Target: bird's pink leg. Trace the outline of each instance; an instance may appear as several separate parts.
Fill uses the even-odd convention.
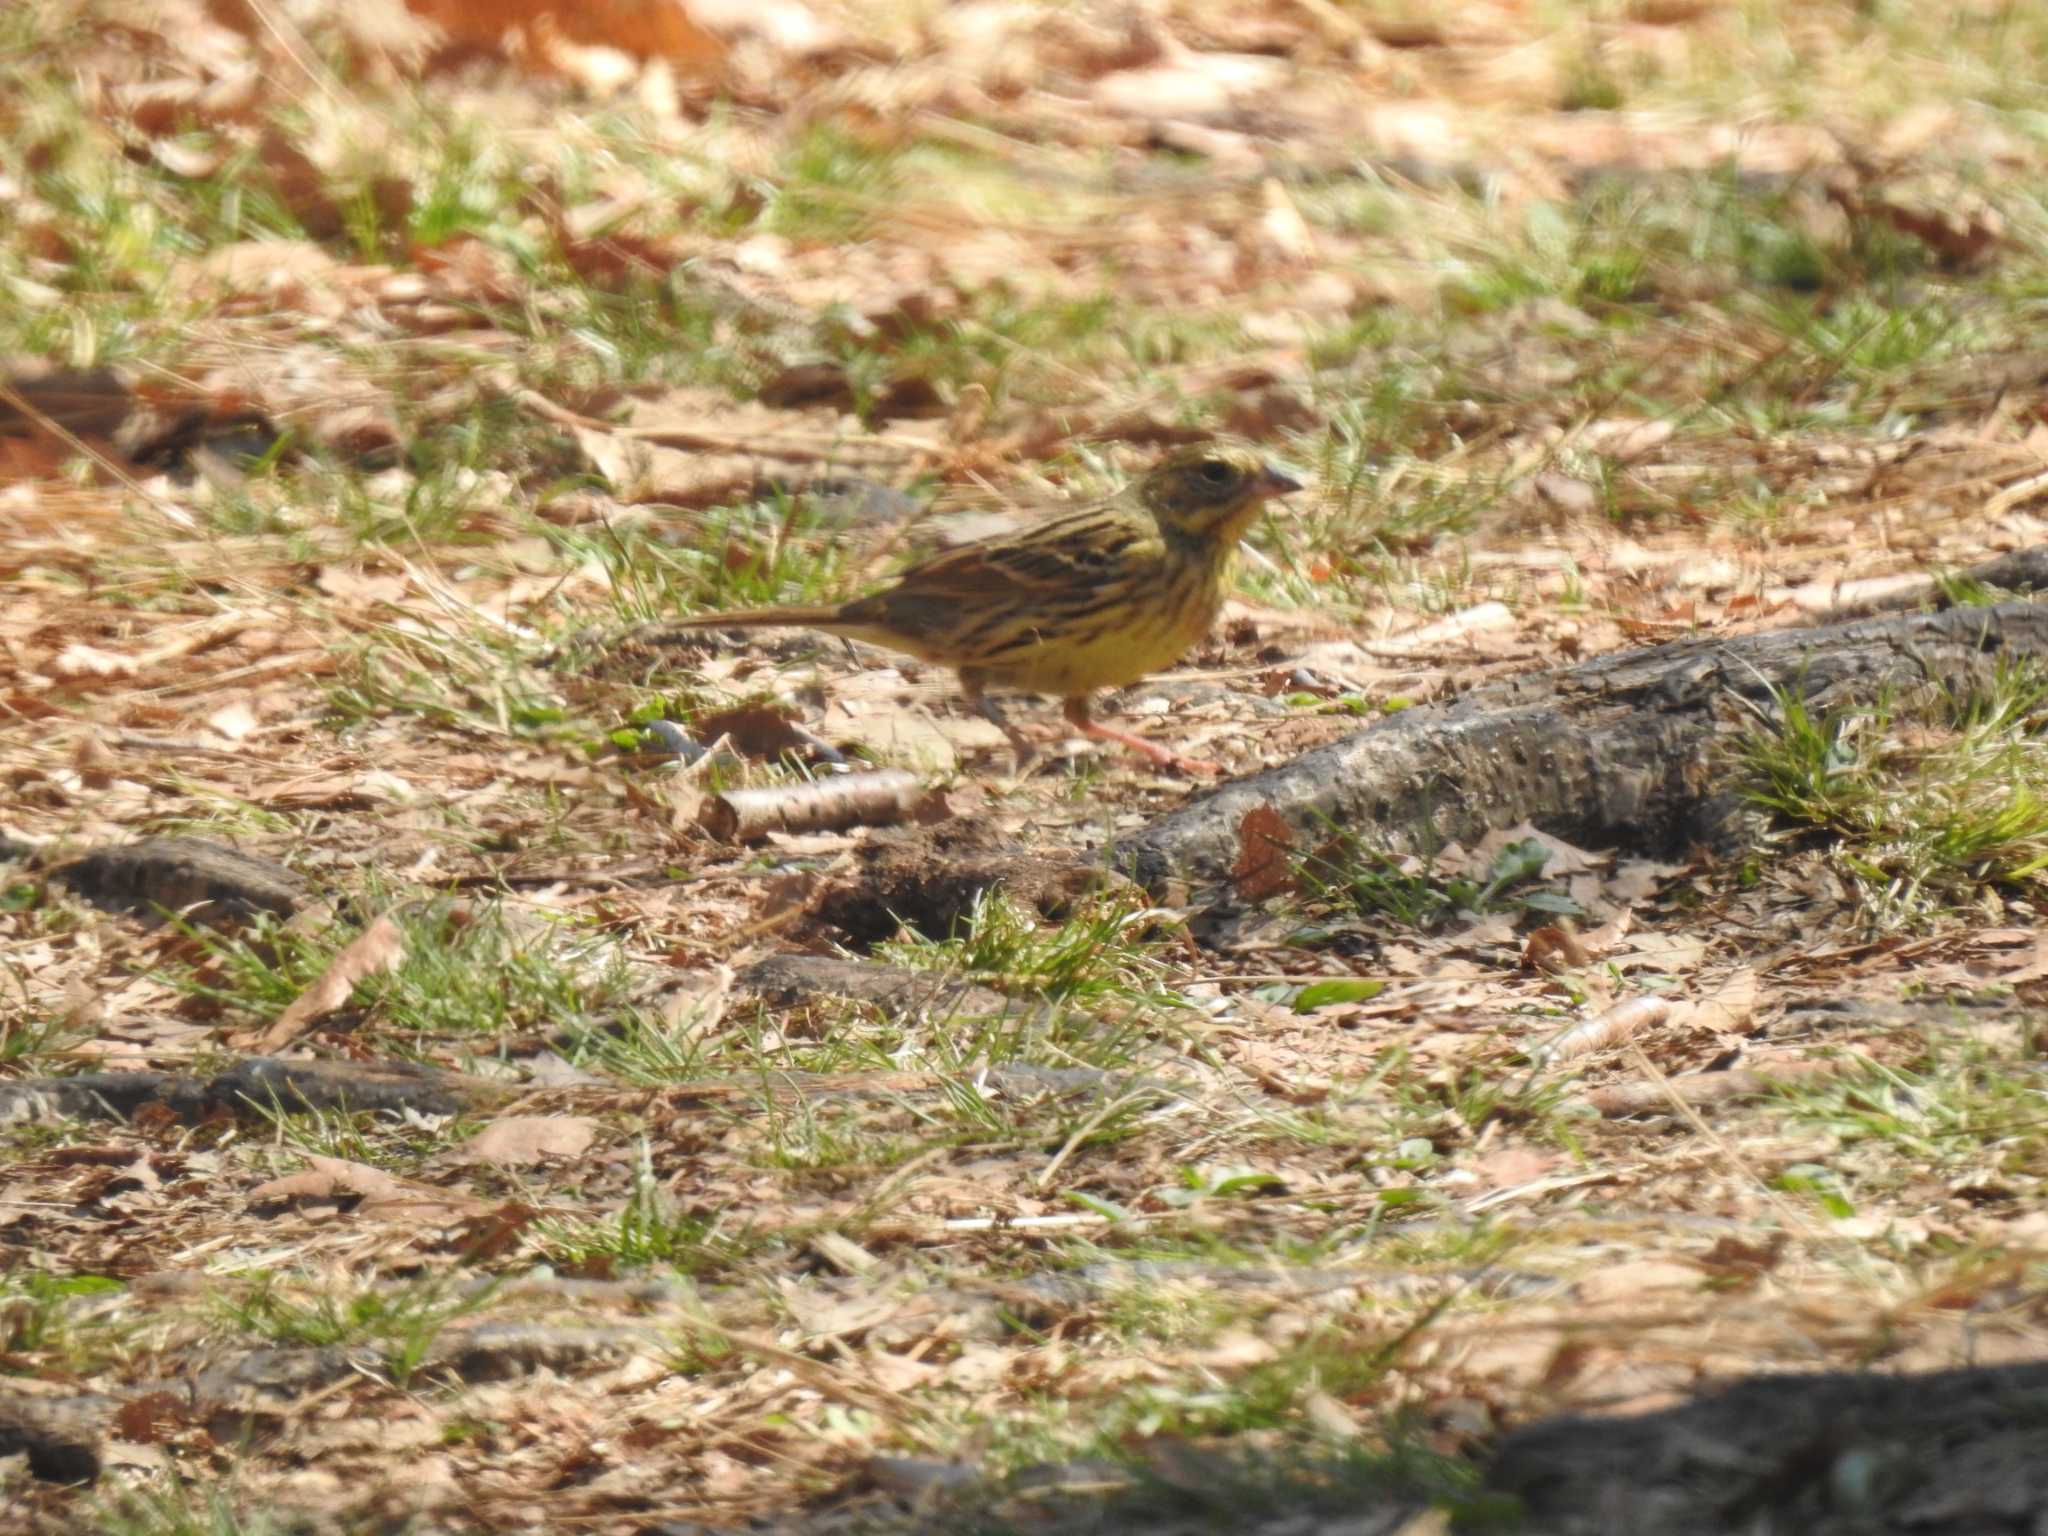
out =
[[[1215,776],[1224,771],[1220,764],[1184,757],[1138,735],[1106,725],[1093,719],[1087,696],[1069,697],[1064,703],[1064,718],[1084,735],[1117,743],[1141,754],[1159,766],[1195,776]]]

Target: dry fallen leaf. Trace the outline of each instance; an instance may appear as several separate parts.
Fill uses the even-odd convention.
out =
[[[1469,1166],[1479,1190],[1504,1189],[1531,1183],[1544,1177],[1563,1165],[1565,1159],[1558,1154],[1522,1146],[1507,1145],[1493,1148],[1475,1159]]]
[[[1122,70],[1095,81],[1089,94],[1095,105],[1110,113],[1135,117],[1197,118],[1226,111],[1239,100],[1258,97],[1275,88],[1289,70],[1284,61],[1254,55],[1185,52],[1170,60],[1147,68]]]
[[[206,725],[219,735],[231,742],[241,741],[258,728],[259,722],[254,711],[246,699],[237,698],[206,716]]]
[[[1652,1257],[1599,1266],[1576,1279],[1573,1288],[1576,1299],[1586,1306],[1612,1302],[1624,1305],[1641,1304],[1649,1297],[1668,1298],[1674,1293],[1687,1294],[1698,1291],[1706,1281],[1698,1267],[1688,1262]]]
[[[1679,1020],[1687,1025],[1720,1033],[1733,1033],[1745,1029],[1754,1015],[1758,1003],[1759,987],[1758,977],[1751,967],[1739,967],[1725,976],[1709,991],[1690,1001],[1689,1009],[1680,1011]]]
[[[1292,831],[1285,819],[1269,806],[1261,805],[1246,813],[1237,826],[1239,851],[1230,873],[1238,897],[1252,903],[1294,889],[1297,880],[1290,859]]]
[[[101,789],[109,787],[118,775],[122,761],[96,732],[89,730],[81,735],[72,753],[72,765],[82,783],[88,788]]]
[[[389,915],[381,916],[335,957],[324,974],[284,1010],[269,1028],[253,1041],[254,1049],[268,1054],[301,1035],[320,1017],[346,1004],[358,982],[372,975],[395,971],[404,958],[404,935]]]
[[[75,681],[132,677],[139,671],[139,664],[135,658],[104,651],[80,642],[73,642],[48,663],[50,671],[58,677]]]
[[[327,1200],[395,1195],[403,1186],[403,1181],[374,1167],[342,1159],[312,1156],[306,1169],[262,1183],[248,1192],[251,1204],[268,1204],[303,1199]]]
[[[1587,423],[1578,433],[1577,445],[1618,463],[1631,464],[1652,455],[1675,435],[1675,425],[1668,420],[1621,417],[1611,417]]]
[[[457,1192],[398,1178],[374,1167],[344,1159],[309,1154],[307,1169],[263,1183],[248,1193],[251,1204],[274,1204],[302,1201],[321,1203],[355,1201],[353,1213],[359,1216],[423,1220],[434,1220],[473,1216],[486,1209],[484,1203]]]
[[[552,63],[553,48],[561,43],[610,48],[640,59],[660,59],[679,68],[708,73],[724,62],[725,45],[696,23],[680,0],[498,0],[406,0],[413,13],[440,26],[455,43],[513,54],[522,52]]]
[[[1528,969],[1546,971],[1562,971],[1586,964],[1590,956],[1575,934],[1566,924],[1546,924],[1531,931],[1524,945],[1522,964]]]
[[[709,743],[726,737],[730,746],[745,757],[759,761],[772,761],[787,753],[805,753],[816,746],[816,738],[796,726],[784,709],[766,705],[747,705],[698,715],[691,722],[692,732],[700,742]]]
[[[507,1116],[491,1122],[469,1140],[464,1151],[470,1159],[505,1166],[532,1166],[553,1158],[575,1158],[589,1149],[601,1124],[597,1120],[583,1116],[545,1115],[541,1116]]]

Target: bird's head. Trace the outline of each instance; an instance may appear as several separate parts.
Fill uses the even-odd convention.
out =
[[[1147,473],[1139,483],[1139,495],[1166,533],[1236,544],[1266,500],[1301,489],[1299,482],[1269,466],[1253,449],[1237,445],[1210,443],[1177,449]]]

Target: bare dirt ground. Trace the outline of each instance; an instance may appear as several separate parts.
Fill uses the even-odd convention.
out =
[[[1490,687],[1619,654],[2005,598],[1970,570],[2045,542],[2048,27],[2026,6],[1630,4],[1024,3],[547,7],[34,0],[0,15],[0,1361],[0,1522],[42,1532],[970,1530],[2039,1532],[2047,1493],[2044,685],[2017,638],[1903,688],[1710,687],[1710,748],[1669,770],[1715,812],[1687,829],[1539,815],[1463,781],[1322,819],[1262,803],[1264,773],[1366,730],[1419,729]],[[920,552],[1116,486],[1170,445],[1221,432],[1253,440],[1307,482],[1250,540],[1238,592],[1204,647],[1108,705],[1129,726],[1228,770],[1216,792],[1034,722],[1053,745],[1029,776],[939,670],[801,634],[669,636],[664,619],[858,591]],[[1118,852],[1225,804],[1221,857],[1138,869]]]

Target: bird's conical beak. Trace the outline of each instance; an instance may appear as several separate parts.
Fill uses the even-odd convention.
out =
[[[1286,495],[1303,489],[1302,483],[1288,475],[1269,466],[1262,466],[1252,488],[1254,496],[1262,500]]]

